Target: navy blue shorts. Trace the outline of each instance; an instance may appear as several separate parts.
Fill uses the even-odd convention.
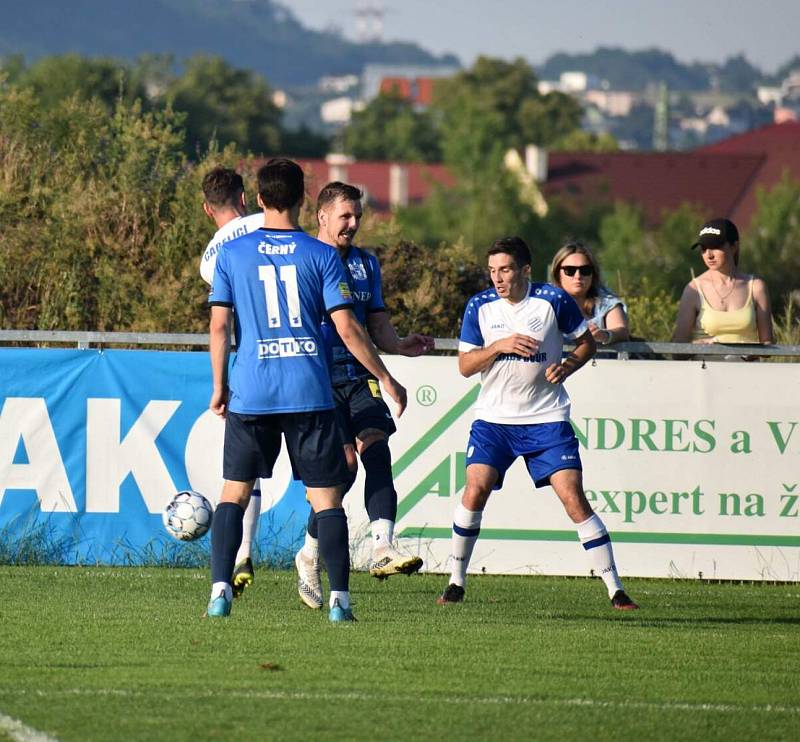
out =
[[[499,424],[476,419],[472,425],[468,442],[466,464],[483,464],[491,466],[499,472],[499,478],[493,489],[501,489],[506,471],[516,458],[522,456],[536,487],[542,487],[550,484],[550,477],[554,472],[565,469],[582,470],[577,439],[569,421],[522,425]]]
[[[224,480],[244,482],[259,478],[270,478],[281,447],[281,435],[285,438],[287,450],[295,477],[302,480],[306,486],[316,488],[337,486],[347,481],[348,471],[333,409],[309,412],[262,415],[246,415],[229,412],[226,419],[223,460],[223,476]]]
[[[390,411],[381,394],[379,383],[375,378],[370,376],[336,385],[332,388],[336,409],[336,420],[344,443],[354,443],[356,437],[364,431],[370,429],[382,430],[389,437],[397,430]]]

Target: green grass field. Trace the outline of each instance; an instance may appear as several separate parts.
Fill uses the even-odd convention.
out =
[[[293,572],[258,570],[255,586],[235,603],[230,619],[202,619],[208,588],[208,571],[185,569],[2,567],[0,571],[0,725],[9,739],[35,739],[34,730],[59,740],[350,739],[623,739],[784,740],[800,738],[800,586],[629,580],[625,586],[643,609],[625,614],[611,610],[599,580],[484,576],[471,578],[464,605],[440,607],[433,602],[446,580],[440,576],[397,577],[381,584],[360,573],[352,578],[357,624],[329,625],[326,613],[309,611],[296,600]],[[13,719],[25,725],[27,737],[10,730]]]

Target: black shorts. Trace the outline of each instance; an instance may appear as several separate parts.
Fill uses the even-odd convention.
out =
[[[223,460],[223,476],[224,480],[244,482],[259,478],[270,478],[281,447],[281,434],[285,438],[288,453],[295,476],[307,486],[316,488],[337,486],[348,480],[348,471],[333,409],[320,411],[263,415],[246,415],[229,412],[226,419]]]
[[[337,425],[344,443],[354,443],[357,436],[367,429],[381,430],[389,437],[397,430],[389,409],[381,395],[379,383],[374,377],[369,376],[334,386],[333,391]]]

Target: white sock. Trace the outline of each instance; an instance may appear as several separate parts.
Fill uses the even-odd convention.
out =
[[[455,509],[452,538],[452,561],[450,583],[463,587],[465,586],[467,570],[472,553],[479,534],[483,511],[469,511],[460,502]]]
[[[304,543],[302,550],[306,558],[315,560],[319,558],[319,543],[317,538],[312,538],[306,530]]]
[[[378,519],[371,522],[370,526],[372,537],[373,553],[386,548],[392,546],[394,525],[394,521],[386,519]]]
[[[219,582],[212,584],[211,593],[211,598],[214,599],[224,592],[225,597],[229,602],[233,600],[232,588],[230,584],[225,582]]]
[[[338,600],[340,606],[344,609],[348,609],[350,606],[350,600],[349,591],[331,591],[329,598],[329,607],[333,607],[336,600]]]
[[[575,525],[580,540],[588,556],[594,571],[604,582],[610,599],[619,590],[623,589],[614,560],[613,551],[609,536],[602,520],[594,513],[590,518],[583,522]]]
[[[251,556],[251,545],[254,540],[258,525],[258,519],[261,507],[261,493],[260,489],[254,489],[251,494],[250,500],[243,517],[243,530],[242,541],[235,559],[235,564],[239,564]]]

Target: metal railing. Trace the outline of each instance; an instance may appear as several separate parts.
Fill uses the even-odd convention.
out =
[[[132,346],[208,347],[208,333],[151,333],[31,330],[0,330],[0,343],[19,343],[40,345],[63,344],[73,345],[80,349],[117,345]],[[674,343],[662,342],[631,341],[618,343],[611,346],[598,346],[599,357],[614,357],[626,360],[632,357],[693,356],[711,357],[718,356],[734,359],[742,357],[800,357],[800,345],[763,345],[755,344],[739,345]],[[459,341],[453,338],[435,338],[435,350],[457,351]]]

